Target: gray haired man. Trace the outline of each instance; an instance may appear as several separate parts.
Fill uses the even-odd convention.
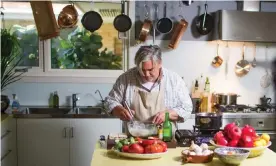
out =
[[[134,116],[134,120],[151,122],[157,124],[163,123],[165,119],[165,112],[169,111],[169,116],[171,121],[184,120],[188,119],[192,111],[192,102],[187,88],[184,82],[179,75],[163,67],[162,66],[162,56],[161,49],[157,46],[142,46],[135,55],[135,63],[136,67],[130,69],[119,77],[113,87],[106,99],[107,107],[109,109],[110,113],[124,121],[129,121],[132,117],[122,103],[127,102]]]

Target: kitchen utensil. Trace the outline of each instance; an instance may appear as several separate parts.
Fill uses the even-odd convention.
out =
[[[215,130],[220,129],[220,128],[222,125],[222,114],[220,113],[196,113],[195,116],[195,126],[201,130],[207,129],[208,130]]]
[[[257,65],[256,56],[256,45],[254,45],[254,58],[252,62],[251,61],[251,65],[254,69]]]
[[[65,6],[60,13],[58,17],[58,24],[60,28],[72,28],[77,24],[78,20],[78,14],[76,9],[74,5],[72,4]]]
[[[142,28],[139,35],[139,39],[141,42],[145,42],[151,29],[152,23],[151,19],[150,21],[149,19],[149,15],[150,11],[148,6],[147,5],[146,3],[145,6],[144,5],[146,11],[145,18]]]
[[[128,111],[131,116],[131,121],[133,121],[133,117],[134,117],[131,110],[126,101],[124,101],[124,104]]]
[[[44,40],[53,38],[59,36],[60,31],[59,30],[58,26],[54,13],[52,3],[51,1],[30,1],[31,6],[35,22],[40,40]]]
[[[251,66],[249,62],[245,60],[244,59],[244,55],[245,45],[243,45],[242,56],[242,60],[241,60],[236,64],[235,68],[235,72],[237,76],[241,77],[247,74],[250,70],[250,66]]]
[[[239,147],[235,147],[238,149],[242,149],[249,150],[250,152],[249,156],[247,157],[251,158],[259,156],[269,147],[270,147],[272,143],[273,142],[269,141],[266,146],[262,146],[249,148]],[[216,144],[213,140],[210,140],[210,142],[214,147],[215,145],[215,148],[227,147],[228,146],[224,146]]]
[[[219,44],[217,44],[217,47],[216,56],[213,60],[212,62],[212,66],[216,68],[221,66],[222,62],[223,64],[223,60],[219,55]]]
[[[164,34],[168,33],[172,30],[173,26],[173,23],[171,19],[167,17],[166,16],[166,12],[167,12],[166,10],[167,6],[165,5],[167,5],[165,1],[164,3],[164,17],[158,20],[157,25],[156,23],[156,28],[159,32]]]
[[[216,155],[219,159],[221,161],[226,164],[234,165],[238,165],[242,163],[242,161],[243,161],[249,156],[250,152],[250,151],[246,149],[242,149],[230,147],[226,147],[228,148],[216,148],[214,151]],[[228,154],[228,152],[234,152],[234,154]]]
[[[156,29],[156,24],[157,24],[156,20],[158,19],[158,7],[157,3],[153,3],[154,8],[155,10],[154,14],[155,14],[154,19],[154,23],[153,27],[154,25],[153,30],[153,46],[155,43]]]
[[[272,77],[269,73],[267,68],[265,69],[266,73],[263,77],[262,75],[261,82],[260,80],[261,87],[266,88],[270,86],[272,82]],[[266,62],[268,63],[267,56],[267,52],[268,46],[266,46],[265,53]]]
[[[214,93],[215,98],[214,102],[216,103],[214,104],[223,105],[236,105],[237,103],[237,98],[241,96],[234,93],[227,93],[229,94],[221,93]]]
[[[99,29],[102,25],[103,21],[101,15],[97,12],[92,10],[87,12],[83,15],[83,16],[81,20],[83,27],[87,30],[91,32],[93,32]],[[90,3],[93,5],[93,2]]]
[[[209,14],[207,12],[208,5],[207,4],[207,0],[205,3],[205,10],[204,14],[201,15],[197,18],[196,23],[196,27],[198,31],[201,35],[206,35],[212,31],[214,25],[214,21],[213,17]]]
[[[129,16],[125,15],[125,1],[121,1],[121,4],[122,10],[120,15],[116,16],[113,22],[113,24],[116,30],[120,32],[124,32],[128,31],[131,27],[132,26],[132,22]]]
[[[265,96],[261,98],[260,99],[261,104],[260,102],[261,105],[266,105],[271,103],[272,99],[270,98],[268,98]]]
[[[168,46],[169,48],[174,49],[177,47],[183,35],[187,28],[188,24],[188,22],[184,19],[182,15],[180,15],[178,16],[182,18],[181,19],[178,23],[174,29],[174,31],[170,42]],[[181,9],[180,11],[182,11],[182,6],[180,2],[179,1],[179,5]]]
[[[225,77],[226,81],[228,77],[228,66],[229,56],[229,52],[230,50],[229,49],[228,42],[227,42],[225,54],[225,59],[224,57],[225,61]]]

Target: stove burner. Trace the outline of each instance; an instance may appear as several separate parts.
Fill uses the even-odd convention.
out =
[[[274,104],[258,105],[257,105],[254,107],[246,105],[239,104],[237,105],[216,105],[216,107],[219,111],[224,112],[229,112],[234,113],[238,112],[249,113],[274,113],[276,108],[276,105]]]

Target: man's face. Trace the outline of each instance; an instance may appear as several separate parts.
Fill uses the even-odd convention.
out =
[[[142,65],[140,74],[144,82],[152,82],[156,81],[156,80],[159,76],[161,65],[161,63],[155,63],[151,60],[144,62],[142,62]]]

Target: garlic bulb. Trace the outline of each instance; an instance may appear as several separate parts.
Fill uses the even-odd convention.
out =
[[[194,152],[190,152],[189,155],[196,155],[196,153]]]
[[[211,154],[213,152],[209,150],[204,150],[202,153],[202,155],[206,155],[206,156]]]
[[[202,153],[202,149],[198,146],[196,147],[195,148],[194,152],[198,155],[200,155]]]
[[[191,141],[191,146],[189,148],[190,151],[193,151],[200,146],[196,145],[198,144],[194,144],[194,141]]]
[[[190,150],[186,149],[185,150],[184,149],[182,153],[186,155],[188,155],[189,151]]]
[[[204,152],[204,150],[208,150],[208,145],[206,143],[202,143],[200,146]]]

